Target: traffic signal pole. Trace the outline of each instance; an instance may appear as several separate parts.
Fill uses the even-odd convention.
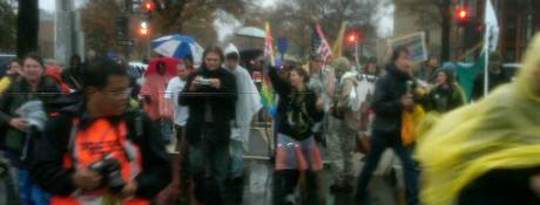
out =
[[[442,62],[446,62],[446,61],[450,60],[450,42],[451,20],[451,0],[439,0],[442,1],[442,7],[441,9],[443,17],[442,20],[442,30],[441,34],[442,44],[442,49],[441,58]]]
[[[359,48],[358,50],[359,42],[357,41],[355,41],[355,62],[357,66],[360,66],[359,57]]]

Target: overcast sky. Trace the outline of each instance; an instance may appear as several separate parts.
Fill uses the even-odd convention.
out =
[[[394,22],[393,17],[394,5],[386,8],[378,8],[378,11],[382,17],[376,17],[380,20],[374,24],[377,26],[377,33],[379,37],[390,37],[393,33]],[[219,31],[218,36],[220,41],[224,40],[226,36],[233,34],[235,29],[241,26],[240,22],[234,20],[234,17],[229,15],[220,15],[225,18],[230,19],[226,22],[218,20],[214,24]],[[261,0],[264,7],[269,7],[273,5],[277,0]],[[232,23],[230,22],[232,17]]]
[[[40,8],[49,11],[54,12],[55,10],[56,0],[38,0],[39,2]],[[75,7],[81,6],[78,4],[81,4],[83,2],[88,1],[89,0],[71,0],[75,2]]]
[[[378,32],[379,36],[384,37],[388,37],[386,36],[392,35],[393,25],[393,15],[387,15],[382,17],[378,23],[377,22],[378,28]],[[232,34],[236,28],[240,26],[239,22],[233,20],[231,24],[231,20],[226,23],[222,22],[216,22],[215,25],[217,27],[221,30],[219,38],[221,40],[223,40],[225,36]],[[56,0],[39,0],[40,8],[49,11],[55,11],[55,4]],[[273,5],[277,0],[259,0],[262,1],[263,6],[268,7]],[[388,9],[393,12],[393,7],[389,8],[381,9],[387,11]],[[76,3],[80,3],[80,0],[75,0]],[[228,16],[229,18],[232,16]],[[389,12],[382,12],[387,13]]]
[[[39,0],[40,8],[48,11],[54,11],[55,9],[55,0]]]

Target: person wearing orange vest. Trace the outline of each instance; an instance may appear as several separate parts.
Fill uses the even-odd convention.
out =
[[[33,160],[31,166],[31,175],[44,189],[52,194],[51,205],[78,205],[101,204],[146,205],[170,182],[171,169],[169,160],[162,143],[159,130],[142,111],[134,110],[128,110],[128,104],[130,91],[129,82],[125,67],[107,59],[100,59],[88,65],[85,71],[85,81],[83,85],[83,99],[61,109],[47,123],[43,136],[37,139],[32,152]]]

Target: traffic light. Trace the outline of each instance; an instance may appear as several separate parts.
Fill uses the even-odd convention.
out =
[[[352,33],[348,35],[347,40],[349,43],[356,43],[358,39],[357,38],[357,37],[356,33]]]
[[[139,34],[142,36],[148,36],[149,34],[149,26],[147,22],[144,21],[140,23],[139,28]]]
[[[471,20],[471,15],[468,7],[464,6],[458,6],[460,7],[456,7],[455,16],[455,18],[458,24],[464,25],[469,23]]]
[[[145,0],[143,4],[143,8],[146,13],[151,13],[156,9],[156,5],[154,1],[152,0]]]
[[[362,32],[358,30],[353,30],[355,31],[351,31],[347,34],[346,39],[347,43],[348,43],[352,45],[356,45],[354,44],[360,43],[362,42],[363,34]]]

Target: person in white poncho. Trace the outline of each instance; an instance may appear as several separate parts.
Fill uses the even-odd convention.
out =
[[[252,119],[262,107],[260,95],[249,73],[246,69],[239,65],[240,56],[238,49],[233,45],[231,44],[225,49],[226,63],[225,67],[235,76],[237,85],[238,97],[236,104],[236,115],[231,132],[231,145],[230,143],[231,152],[230,181],[233,186],[229,186],[231,193],[232,200],[236,202],[240,202],[242,198],[242,189],[244,166],[243,156],[248,149],[249,143],[249,138]]]

